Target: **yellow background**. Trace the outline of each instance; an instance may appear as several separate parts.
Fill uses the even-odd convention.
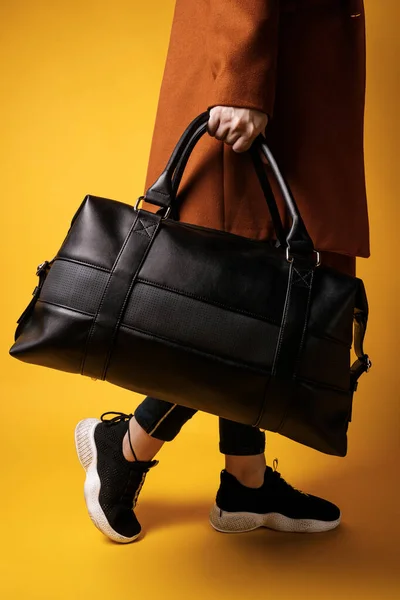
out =
[[[266,530],[235,536],[217,534],[208,524],[208,511],[217,488],[222,459],[218,451],[217,418],[197,414],[174,443],[162,449],[159,466],[149,473],[137,511],[147,535],[139,542],[125,547],[109,543],[92,525],[86,514],[82,488],[84,473],[75,456],[73,433],[77,420],[109,410],[132,411],[143,397],[104,383],[19,362],[8,356],[18,316],[31,298],[37,264],[54,256],[84,195],[90,193],[133,203],[142,192],[152,132],[174,6],[173,0],[142,2],[131,0],[43,1],[12,0],[0,4],[2,70],[1,74],[1,314],[1,486],[0,597],[6,599],[36,599],[193,598],[319,598],[399,598],[399,561],[399,309],[398,249],[400,213],[399,36],[400,5],[397,0],[367,0],[368,80],[366,123],[366,159],[372,235],[372,258],[358,261],[358,273],[366,282],[371,311],[367,345],[375,368],[362,378],[355,400],[346,459],[326,456],[274,435],[268,435],[268,462],[278,455],[282,474],[298,488],[330,498],[343,509],[343,524],[337,531],[312,536],[274,533]]]

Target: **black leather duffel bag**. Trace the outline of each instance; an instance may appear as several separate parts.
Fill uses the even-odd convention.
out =
[[[162,174],[145,194],[146,200],[160,207],[155,214],[139,208],[140,196],[135,206],[100,197],[87,195],[73,218],[67,235],[56,257],[38,267],[39,282],[29,305],[20,317],[10,354],[23,361],[103,380],[145,394],[275,432],[323,452],[343,457],[347,452],[347,431],[358,377],[371,366],[362,346],[368,315],[368,305],[362,280],[321,265],[292,195],[261,133],[249,150],[275,226],[276,240],[262,241],[179,221],[179,184],[187,161],[197,141],[206,131],[209,112],[205,111],[192,121],[181,136]],[[284,231],[259,150],[263,151],[280,186],[291,220],[290,231]],[[356,362],[350,366],[353,325]]]

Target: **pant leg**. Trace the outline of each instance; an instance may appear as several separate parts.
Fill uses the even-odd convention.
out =
[[[153,397],[147,396],[137,408],[134,415],[140,426],[151,436],[164,441],[172,441],[178,434],[185,423],[198,411]],[[263,453],[265,449],[265,434],[257,428],[221,418],[219,422],[220,438],[220,450],[223,454],[240,455],[251,455]]]
[[[220,452],[227,455],[246,456],[261,454],[265,452],[266,438],[264,431],[250,425],[243,424],[226,419],[220,417],[219,422],[219,429],[220,441],[219,446]]]
[[[134,417],[142,428],[151,436],[163,441],[172,441],[180,431],[182,427],[198,410],[188,408],[153,397],[147,396],[139,406],[135,409]]]

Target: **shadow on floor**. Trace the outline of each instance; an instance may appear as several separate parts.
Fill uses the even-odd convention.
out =
[[[269,576],[275,571],[282,576],[282,568],[287,568],[288,576],[295,577],[305,585],[310,577],[310,583],[317,578],[334,588],[339,585],[357,586],[358,580],[366,585],[370,581],[392,588],[397,586],[400,593],[400,516],[398,496],[400,486],[396,477],[396,472],[388,467],[379,469],[365,466],[354,472],[345,471],[339,476],[330,479],[304,482],[301,489],[334,500],[342,508],[342,522],[339,528],[330,532],[315,534],[291,534],[262,529],[243,534],[227,535],[217,533],[210,527],[210,537],[194,539],[190,548],[199,570],[206,573],[210,583],[221,579],[220,567],[223,562],[226,574],[234,577],[238,565],[245,565],[250,578],[252,572],[268,569]],[[137,514],[145,530],[149,532],[177,524],[203,522],[208,525],[208,514],[212,502],[190,500],[172,505],[169,501],[144,501],[137,510]]]
[[[198,502],[191,500],[185,503],[181,502],[172,503],[168,500],[163,501],[161,498],[159,501],[151,500],[146,501],[145,498],[135,511],[136,515],[146,531],[151,531],[184,523],[208,522],[208,516],[212,503],[203,500]]]

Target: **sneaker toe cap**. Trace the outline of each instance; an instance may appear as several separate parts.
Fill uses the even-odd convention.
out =
[[[329,501],[315,496],[309,495],[312,500],[312,505],[310,502],[310,508],[312,512],[313,518],[317,517],[319,520],[328,522],[335,521],[339,520],[341,516],[341,512],[338,506],[333,503]]]
[[[141,532],[141,526],[135,515],[134,511],[128,511],[124,512],[118,511],[118,513],[109,518],[109,523],[112,528],[118,535],[129,539],[137,537]]]

